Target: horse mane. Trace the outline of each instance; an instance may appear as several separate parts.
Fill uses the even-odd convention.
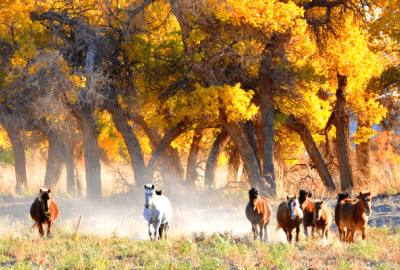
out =
[[[337,203],[339,203],[343,200],[347,199],[351,199],[351,197],[349,193],[345,192],[341,193],[338,194],[338,199]]]
[[[252,197],[256,197],[260,194],[259,193],[258,189],[253,187],[253,189],[252,187],[249,191],[249,195],[250,201]]]
[[[305,197],[307,193],[308,192],[304,189],[301,189],[299,193],[300,197]],[[308,197],[311,198],[312,197],[312,193],[310,191]]]

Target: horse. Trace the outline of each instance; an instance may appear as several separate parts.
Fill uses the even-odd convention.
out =
[[[277,230],[283,229],[287,237],[288,242],[291,243],[292,237],[292,232],[295,227],[296,229],[296,244],[298,244],[299,239],[300,225],[302,222],[303,217],[303,213],[299,206],[299,203],[296,195],[292,197],[287,196],[287,201],[280,204],[277,211],[277,216],[278,226]]]
[[[359,200],[347,199],[341,202],[341,206],[339,222],[339,228],[343,231],[347,228],[347,232],[345,238],[346,242],[354,242],[355,231],[362,231],[362,239],[365,240],[366,236],[366,231],[368,222],[368,218],[371,214],[371,194],[370,190],[365,192],[360,192]]]
[[[300,207],[303,212],[303,225],[305,234],[308,239],[308,227],[312,227],[312,235],[314,238],[314,217],[313,219],[314,213],[314,203],[308,198],[312,198],[312,193],[302,189],[299,193],[299,197],[298,202],[299,200]]]
[[[249,202],[246,207],[245,212],[247,219],[251,222],[254,239],[255,241],[257,238],[257,226],[258,224],[260,229],[259,233],[260,241],[264,240],[263,239],[263,230],[265,235],[264,242],[268,241],[267,229],[267,225],[269,224],[272,213],[272,209],[270,203],[266,198],[259,196],[258,190],[255,188],[249,189]]]
[[[38,229],[40,236],[43,237],[44,233],[43,225],[47,223],[47,236],[51,238],[51,233],[54,223],[58,216],[59,212],[58,207],[51,195],[51,189],[40,189],[37,197],[31,206],[30,211],[31,218],[37,223],[33,225]]]
[[[157,195],[154,189],[154,185],[150,184],[144,185],[145,191],[145,203],[143,213],[144,218],[148,221],[148,233],[150,237],[152,241],[151,226],[152,223],[154,227],[154,241],[158,241],[159,237],[161,240],[164,231],[168,241],[167,232],[169,228],[169,223],[172,217],[172,207],[170,202],[168,198],[161,193],[161,195]]]
[[[314,205],[315,207],[314,214],[313,219],[314,217],[314,223],[315,229],[318,233],[319,229],[322,233],[322,235],[324,242],[328,237],[328,230],[330,225],[332,221],[332,217],[330,212],[327,208],[327,207],[325,203],[322,199],[320,201],[316,201]]]
[[[338,193],[338,198],[337,203],[335,207],[335,222],[338,228],[339,236],[339,240],[344,240],[345,232],[346,231],[342,231],[339,226],[339,222],[341,210],[342,205],[346,199],[350,199],[354,201],[356,200],[354,199],[352,199],[349,193],[341,193],[339,195]]]

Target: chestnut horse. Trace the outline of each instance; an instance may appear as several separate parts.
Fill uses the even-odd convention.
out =
[[[57,205],[51,195],[51,189],[40,189],[38,196],[33,203],[30,209],[30,214],[32,218],[36,223],[34,226],[38,229],[39,233],[43,238],[44,234],[43,224],[47,224],[47,236],[50,237],[51,235],[52,228],[58,216],[59,212]]]
[[[344,202],[342,201],[341,211],[339,221],[339,228],[343,231],[347,228],[347,233],[345,238],[347,242],[354,242],[355,231],[362,231],[362,239],[365,240],[366,236],[366,231],[368,222],[368,218],[371,214],[371,191],[366,192],[360,192],[359,200],[355,200],[345,199]]]
[[[296,229],[296,244],[298,243],[299,239],[300,225],[302,222],[303,217],[303,213],[299,206],[299,202],[296,195],[292,197],[287,196],[287,201],[280,204],[277,211],[278,230],[282,228],[286,234],[288,242],[291,243],[292,237],[292,232],[295,227]]]
[[[337,203],[335,207],[335,222],[338,228],[339,236],[339,240],[344,240],[345,235],[345,231],[342,231],[339,226],[339,221],[340,217],[341,209],[342,204],[344,203],[346,199],[350,199],[354,201],[356,200],[354,199],[352,199],[350,195],[347,193],[340,193],[339,195],[338,193],[338,198]]]
[[[331,214],[324,201],[321,199],[320,201],[316,201],[314,204],[315,208],[314,215],[314,223],[315,229],[318,233],[319,229],[322,233],[322,237],[324,241],[328,238],[328,230],[330,225],[332,221],[332,217]]]
[[[304,232],[307,238],[308,238],[308,227],[312,227],[312,236],[314,236],[314,217],[313,219],[314,213],[314,203],[308,198],[312,198],[312,193],[302,189],[299,193],[299,201],[300,207],[303,212],[303,222]]]
[[[256,188],[252,188],[249,192],[249,202],[246,207],[245,211],[247,219],[251,222],[254,239],[255,241],[257,238],[257,226],[258,224],[260,229],[259,233],[260,241],[264,240],[263,239],[263,229],[265,235],[264,242],[268,242],[267,227],[268,223],[269,225],[271,214],[272,214],[272,210],[271,206],[269,202],[266,198],[259,196],[258,190]]]

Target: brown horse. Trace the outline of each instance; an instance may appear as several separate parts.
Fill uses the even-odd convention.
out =
[[[260,228],[259,235],[261,242],[263,239],[263,229],[265,235],[264,242],[268,242],[267,227],[268,223],[269,225],[271,214],[272,214],[272,210],[271,206],[269,202],[266,198],[259,196],[258,190],[256,188],[252,188],[249,192],[249,202],[246,207],[245,211],[247,219],[251,222],[254,239],[257,239],[257,224]]]
[[[366,231],[368,222],[368,218],[371,214],[371,191],[366,192],[360,192],[359,200],[345,199],[342,203],[340,216],[339,221],[339,228],[343,231],[347,228],[347,233],[345,238],[347,242],[354,242],[355,231],[362,231],[362,239],[365,240],[366,236]]]
[[[328,230],[330,225],[332,221],[332,217],[330,212],[327,208],[327,207],[325,203],[322,199],[319,201],[315,202],[314,221],[314,225],[317,232],[320,231],[322,232],[322,236],[325,241],[328,237]]]
[[[338,228],[339,236],[339,240],[344,240],[345,232],[346,231],[342,231],[339,226],[339,222],[341,210],[342,205],[345,201],[346,199],[350,199],[354,201],[356,200],[354,199],[352,199],[350,195],[347,193],[340,193],[339,195],[338,193],[338,198],[337,203],[335,207],[335,222]]]
[[[296,229],[296,244],[298,243],[299,239],[300,225],[302,222],[303,217],[303,213],[299,206],[299,202],[296,195],[292,197],[287,196],[287,201],[280,204],[278,208],[277,215],[278,226],[277,230],[283,229],[287,237],[288,242],[291,243],[292,237],[292,232],[295,227]]]
[[[43,225],[47,223],[47,236],[50,237],[53,225],[58,216],[59,212],[57,205],[54,200],[51,196],[51,189],[40,189],[38,196],[33,203],[30,210],[30,214],[33,220],[36,222],[35,226],[38,230],[41,236],[44,237],[44,232]]]
[[[314,217],[313,219],[314,213],[314,203],[308,198],[312,198],[312,193],[302,189],[299,193],[299,201],[300,207],[303,212],[303,224],[304,232],[307,238],[308,238],[308,227],[312,227],[312,235],[314,238]]]

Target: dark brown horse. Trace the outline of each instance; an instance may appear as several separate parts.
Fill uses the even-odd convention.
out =
[[[338,198],[337,203],[335,207],[335,222],[338,228],[339,236],[339,240],[344,240],[345,234],[345,232],[340,229],[339,224],[340,215],[341,211],[341,207],[343,203],[344,203],[346,199],[350,199],[355,201],[355,199],[352,199],[350,195],[347,193],[340,193],[339,195],[338,193]]]
[[[308,237],[308,227],[312,227],[312,236],[314,236],[314,217],[313,219],[314,213],[314,203],[308,198],[312,198],[312,193],[302,189],[299,193],[299,201],[300,207],[303,212],[303,226],[306,237]]]
[[[47,223],[47,236],[50,237],[51,235],[52,228],[58,216],[59,212],[57,205],[51,195],[51,189],[45,190],[47,189],[40,189],[38,196],[33,203],[30,210],[30,214],[32,218],[36,223],[35,226],[38,230],[41,236],[44,237],[44,232],[43,225]]]
[[[346,199],[342,201],[341,210],[339,221],[339,227],[342,231],[347,230],[346,236],[345,238],[347,242],[354,242],[355,231],[362,231],[362,239],[365,240],[366,236],[366,231],[368,222],[368,218],[371,214],[371,191],[366,192],[360,192],[359,198],[358,200]]]
[[[303,217],[303,213],[299,206],[299,202],[296,195],[292,197],[287,196],[287,201],[280,204],[278,208],[277,215],[278,226],[277,230],[283,229],[287,237],[288,242],[291,243],[292,237],[292,232],[295,227],[296,229],[296,244],[298,243],[299,239],[300,225],[302,222]]]
[[[258,234],[257,229],[258,224],[260,229],[259,233],[260,241],[264,240],[263,239],[263,230],[265,235],[264,242],[268,242],[267,227],[268,223],[269,225],[271,214],[272,214],[272,210],[271,206],[269,202],[266,198],[259,196],[258,190],[256,188],[252,188],[249,192],[249,202],[246,207],[245,211],[247,219],[251,222],[254,239],[257,239]]]
[[[315,229],[317,232],[321,231],[324,242],[328,237],[328,230],[330,225],[332,221],[332,217],[331,214],[324,201],[321,199],[320,201],[316,201],[314,204],[315,208],[314,215],[314,223]]]

